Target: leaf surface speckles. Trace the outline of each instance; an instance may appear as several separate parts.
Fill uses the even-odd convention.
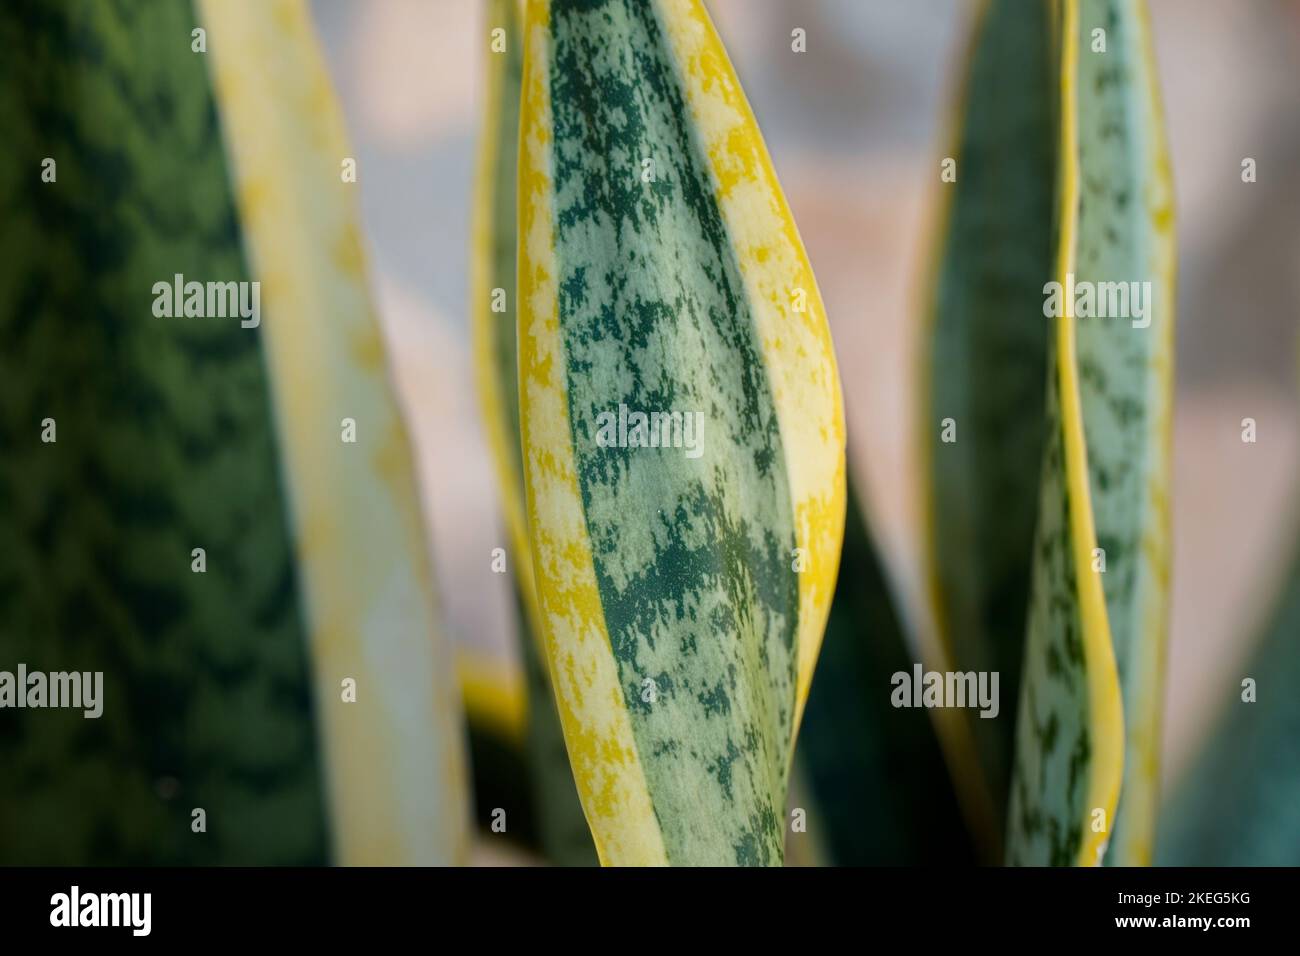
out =
[[[1150,861],[1167,614],[1169,436],[1173,321],[1173,249],[1171,189],[1144,5],[1107,0],[1066,0],[1062,20],[1062,158],[1060,234],[1055,279],[1066,292],[1056,330],[1049,394],[1049,438],[1045,460],[1008,837],[1008,860],[1021,863],[1142,863]],[[1127,309],[1087,309],[1068,290],[1125,288]],[[1096,29],[1105,30],[1106,50],[1097,49]]]
[[[566,737],[589,822],[605,863],[776,864],[782,860],[784,802],[793,740],[835,580],[844,510],[843,421],[833,355],[817,289],[751,114],[711,25],[698,2],[557,2],[529,5],[520,177],[520,370],[525,462],[539,597]],[[597,441],[603,415],[621,413],[676,413],[695,425],[696,450]]]

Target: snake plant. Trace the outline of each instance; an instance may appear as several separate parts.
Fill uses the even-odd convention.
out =
[[[1014,717],[971,728],[955,745],[970,744],[981,773],[966,779],[968,817],[982,826],[1005,824],[1006,860],[1016,863],[1142,863],[1151,858],[1168,589],[1168,491],[1172,371],[1173,271],[1172,195],[1145,5],[1107,0],[1067,0],[1053,7],[993,1],[987,5],[973,45],[968,93],[934,304],[926,450],[932,473],[929,532],[935,617],[947,655],[957,669],[1004,669],[1019,703]],[[1122,316],[1087,297],[1095,288],[1125,299]]]
[[[539,612],[569,756],[600,859],[607,864],[774,864],[783,860],[786,792],[794,741],[833,592],[845,506],[843,416],[834,356],[818,289],[755,121],[728,58],[700,2],[531,2],[527,9],[519,160],[518,331],[522,450]]]
[[[1169,596],[1175,249],[1172,177],[1146,7],[1142,0],[985,0],[975,17],[938,182],[941,199],[921,319],[921,608],[898,600],[899,563],[874,545],[868,504],[849,487],[839,369],[818,284],[756,118],[703,0],[484,0],[485,86],[472,231],[470,293],[479,400],[496,476],[523,668],[508,681],[467,653],[456,664],[441,624],[411,451],[370,292],[353,157],[304,0],[160,0],[147,4],[7,0],[0,16],[0,474],[0,862],[29,864],[428,864],[467,860],[471,803],[489,835],[508,803],[510,836],[551,863],[623,865],[1295,863],[1300,847],[1295,751],[1300,569],[1292,577],[1218,728],[1173,795],[1161,800],[1159,747]],[[44,673],[102,676],[84,710],[12,711],[48,705]],[[944,677],[995,678],[986,708],[943,700]]]
[[[172,0],[141,4],[22,2],[0,7],[0,121],[9,140],[0,160],[0,490],[0,651],[32,669],[103,672],[103,714],[95,721],[51,710],[0,733],[0,858],[9,863],[438,863],[464,859],[467,832],[458,708],[436,610],[412,463],[368,289],[353,185],[340,173],[350,149],[302,0],[237,3]],[[173,311],[157,297],[184,277],[197,284],[253,288],[261,308],[245,317]]]

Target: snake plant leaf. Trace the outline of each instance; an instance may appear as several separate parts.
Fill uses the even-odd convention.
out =
[[[845,508],[844,428],[839,384],[826,320],[813,275],[747,101],[709,18],[698,0],[532,0],[527,11],[519,186],[519,377],[528,514],[544,636],[568,751],[600,859],[607,864],[778,864],[782,861],[785,802],[794,740],[835,585]]]
[[[911,673],[915,662],[851,479],[840,575],[798,743],[797,760],[813,804],[809,831],[819,830],[830,862],[839,866],[971,864],[976,858],[971,838],[960,813],[952,781],[929,713],[923,709],[896,708],[890,703],[892,674]]]
[[[477,385],[509,538],[512,577],[517,596],[521,654],[526,675],[525,762],[531,782],[533,810],[544,854],[552,862],[563,865],[592,865],[597,861],[565,750],[544,653],[528,535],[520,441],[517,358],[516,302],[518,137],[523,68],[522,3],[518,0],[491,0],[487,5],[487,26],[501,41],[487,57],[485,110],[480,139],[472,245],[471,297]],[[516,793],[523,782],[515,780]]]
[[[192,280],[249,281],[204,55],[191,52],[191,32],[200,25],[189,2],[126,4],[17,0],[0,6],[0,126],[6,135],[0,169],[0,670],[103,672],[97,720],[77,710],[0,710],[0,861],[13,865],[103,865],[320,864],[332,852],[304,619],[297,599],[298,571],[277,460],[271,393],[261,351],[264,328],[241,328],[240,319],[156,318],[152,286],[179,273]],[[192,808],[205,810],[207,833],[192,832]],[[204,573],[194,572],[196,548],[203,548]]]
[[[0,355],[0,657],[33,670],[103,672],[102,716],[90,721],[73,711],[5,712],[0,731],[0,857],[11,863],[258,864],[453,860],[462,837],[456,697],[434,660],[437,629],[409,459],[367,296],[352,204],[338,176],[344,149],[338,117],[301,3],[75,3],[11,3],[0,10],[4,57],[0,119],[12,140],[0,159],[0,320],[6,343]],[[162,291],[195,282],[217,314],[186,286],[169,308]],[[356,443],[341,442],[344,416],[359,423]],[[355,680],[356,703],[344,703],[345,679]]]
[[[1187,774],[1176,786],[1161,815],[1157,859],[1164,866],[1299,866],[1300,858],[1300,698],[1295,689],[1300,683],[1300,553],[1293,558],[1282,596],[1249,663],[1234,682],[1231,698],[1223,702],[1222,715]]]
[[[535,821],[540,846],[548,862],[564,866],[594,866],[599,862],[592,836],[582,809],[567,751],[543,645],[527,618],[521,616],[520,640],[528,703],[525,747],[535,806]]]
[[[484,102],[484,117],[481,125],[471,247],[471,309],[477,388],[493,463],[496,468],[502,508],[514,556],[514,569],[531,618],[537,619],[524,500],[525,494],[520,442],[516,305],[518,137],[523,68],[522,0],[488,0],[486,21],[491,30],[501,30],[502,49],[488,53]]]
[[[1049,325],[1041,318],[1042,286],[1052,267],[1056,89],[1047,4],[992,0],[981,7],[968,54],[964,93],[955,120],[956,181],[943,185],[945,201],[928,313],[922,399],[922,451],[929,479],[925,491],[923,554],[933,624],[948,667],[962,671],[997,672],[1004,701],[1017,700],[1044,438]],[[947,742],[965,814],[991,863],[1000,855],[1001,829],[1009,786],[1015,722],[1014,709],[1005,705],[995,719],[979,719],[962,713],[947,719],[962,735]]]
[[[384,344],[369,295],[354,185],[341,174],[350,149],[303,0],[234,3],[203,0],[200,9],[209,32],[213,76],[232,162],[232,176],[252,270],[262,282],[267,315],[262,339],[284,451],[320,711],[337,857],[343,864],[442,863],[463,860],[467,845],[467,809],[462,731],[454,668],[440,626],[411,450],[387,368]],[[356,702],[341,702],[340,681],[355,680]],[[355,428],[351,442],[339,428],[347,422]]]
[[[272,402],[261,353],[262,328],[240,328],[240,320],[153,316],[153,285],[179,274],[197,280],[248,281],[205,58],[191,51],[191,31],[199,27],[190,4],[50,4],[21,0],[0,6],[0,121],[7,143],[0,155],[0,581],[0,670],[102,672],[99,719],[85,719],[79,710],[0,710],[0,859],[7,864],[321,864],[331,855],[315,705],[285,493],[279,482]],[[193,808],[204,809],[208,832],[191,831]]]
[[[1117,0],[1066,0],[1061,14],[1060,200],[1055,287],[1045,286],[1046,312],[1057,301],[1048,402],[1049,431],[1044,462],[1008,836],[1010,862],[1043,864],[1148,863],[1154,816],[1167,615],[1174,251],[1172,193],[1145,5]]]
[[[515,588],[523,669],[517,672],[462,651],[458,666],[467,727],[475,819],[482,832],[497,838],[499,831],[493,828],[504,810],[506,822],[505,838],[549,863],[566,866],[594,865],[598,858],[584,817],[569,764],[547,668],[540,644],[528,628],[521,589]]]

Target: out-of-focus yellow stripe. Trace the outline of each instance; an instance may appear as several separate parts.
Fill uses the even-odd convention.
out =
[[[337,861],[346,864],[436,864],[462,861],[468,849],[468,809],[459,704],[451,658],[440,631],[410,449],[387,371],[384,345],[371,307],[353,185],[342,182],[341,163],[350,150],[305,5],[299,0],[201,0],[199,8],[209,36],[211,64],[251,272],[261,284],[261,326],[293,514],[328,780],[328,797]],[[356,680],[356,703],[344,703],[339,689],[345,677]],[[356,443],[341,441],[341,421],[356,421]]]
[[[524,747],[527,730],[527,699],[525,681],[519,669],[463,649],[457,655],[457,667],[460,688],[469,725],[484,728],[520,747]]]
[[[512,399],[505,391],[517,389],[517,379],[502,381],[496,358],[498,335],[515,334],[491,309],[493,248],[496,241],[493,212],[502,150],[518,150],[517,138],[513,136],[503,143],[496,117],[505,98],[520,96],[520,91],[507,88],[507,55],[488,54],[485,81],[485,120],[482,126],[475,187],[471,257],[471,311],[477,387],[511,549],[512,571],[517,577],[533,637],[541,642],[541,619],[536,597],[533,567],[522,489],[523,478],[516,467],[512,446],[517,447],[521,436],[511,433],[505,408]],[[489,0],[488,24],[505,28],[507,44],[523,42],[521,0]],[[509,301],[517,304],[513,275],[505,288]]]

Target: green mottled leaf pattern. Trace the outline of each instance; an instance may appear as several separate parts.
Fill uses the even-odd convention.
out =
[[[0,155],[0,632],[0,669],[104,671],[104,716],[86,721],[77,710],[0,711],[0,860],[10,864],[308,864],[325,862],[328,848],[313,708],[284,492],[281,487],[259,331],[235,322],[153,319],[151,286],[175,274],[242,282],[248,274],[204,60],[188,50],[195,17],[190,3],[13,2],[0,7],[0,124],[7,141]],[[212,824],[202,840],[191,833],[191,807],[204,807]],[[191,573],[191,548],[206,548],[207,573]],[[39,180],[44,157],[57,160],[57,183]],[[57,443],[41,443],[41,420],[57,423]]]
[[[1063,21],[1062,86],[1063,162],[1058,263],[1054,279],[1063,317],[1058,317],[1049,409],[1050,430],[1034,576],[1008,843],[1012,863],[1148,863],[1158,771],[1159,717],[1167,624],[1169,431],[1172,398],[1173,260],[1171,190],[1144,5],[1104,0],[1066,3]]]
[[[1084,649],[1082,616],[1075,584],[1078,571],[1073,555],[1069,495],[1065,477],[1067,467],[1062,446],[1059,382],[1055,375],[1049,382],[1047,417],[1053,427],[1049,430],[1040,490],[1039,520],[1033,552],[1032,591],[1022,692],[1017,711],[1017,758],[1007,826],[1009,864],[1072,865],[1082,849],[1083,822],[1087,817],[1088,784],[1094,744],[1088,689],[1088,660]]]
[[[674,863],[721,862],[768,864],[780,862],[789,740],[772,737],[767,728],[791,726],[794,720],[796,589],[788,558],[795,546],[780,434],[733,251],[712,201],[710,186],[653,8],[642,3],[554,4],[554,59],[551,76],[555,136],[556,246],[575,455],[608,628],[639,751],[662,756],[647,766],[647,781],[667,844],[682,848]],[[597,446],[596,417],[619,407],[703,413],[707,454],[695,461],[679,451],[651,452]],[[643,156],[656,162],[656,181],[647,188],[640,177]],[[628,523],[625,509],[630,499],[651,520]],[[691,820],[711,815],[710,830],[692,832]],[[642,699],[646,680],[654,682],[656,703]],[[726,490],[744,487],[747,499],[738,502]]]
[[[777,864],[782,861],[785,800],[795,735],[823,634],[839,559],[844,513],[844,437],[842,404],[829,330],[814,277],[751,111],[703,6],[698,0],[574,2],[530,3],[521,131],[520,196],[520,388],[530,527],[547,650],[574,775],[602,862],[618,864]]]
[[[1127,316],[1077,320],[1078,371],[1097,547],[1105,554],[1103,582],[1110,633],[1123,696],[1125,735],[1125,774],[1107,861],[1130,865],[1149,862],[1157,786],[1167,618],[1173,309],[1172,194],[1144,5],[1112,0],[1086,0],[1080,4],[1080,37],[1091,39],[1095,28],[1106,30],[1107,50],[1105,56],[1080,48],[1078,81],[1079,183],[1076,281],[1093,281],[1100,293],[1110,283],[1137,287],[1145,300],[1143,317],[1131,293]]]

